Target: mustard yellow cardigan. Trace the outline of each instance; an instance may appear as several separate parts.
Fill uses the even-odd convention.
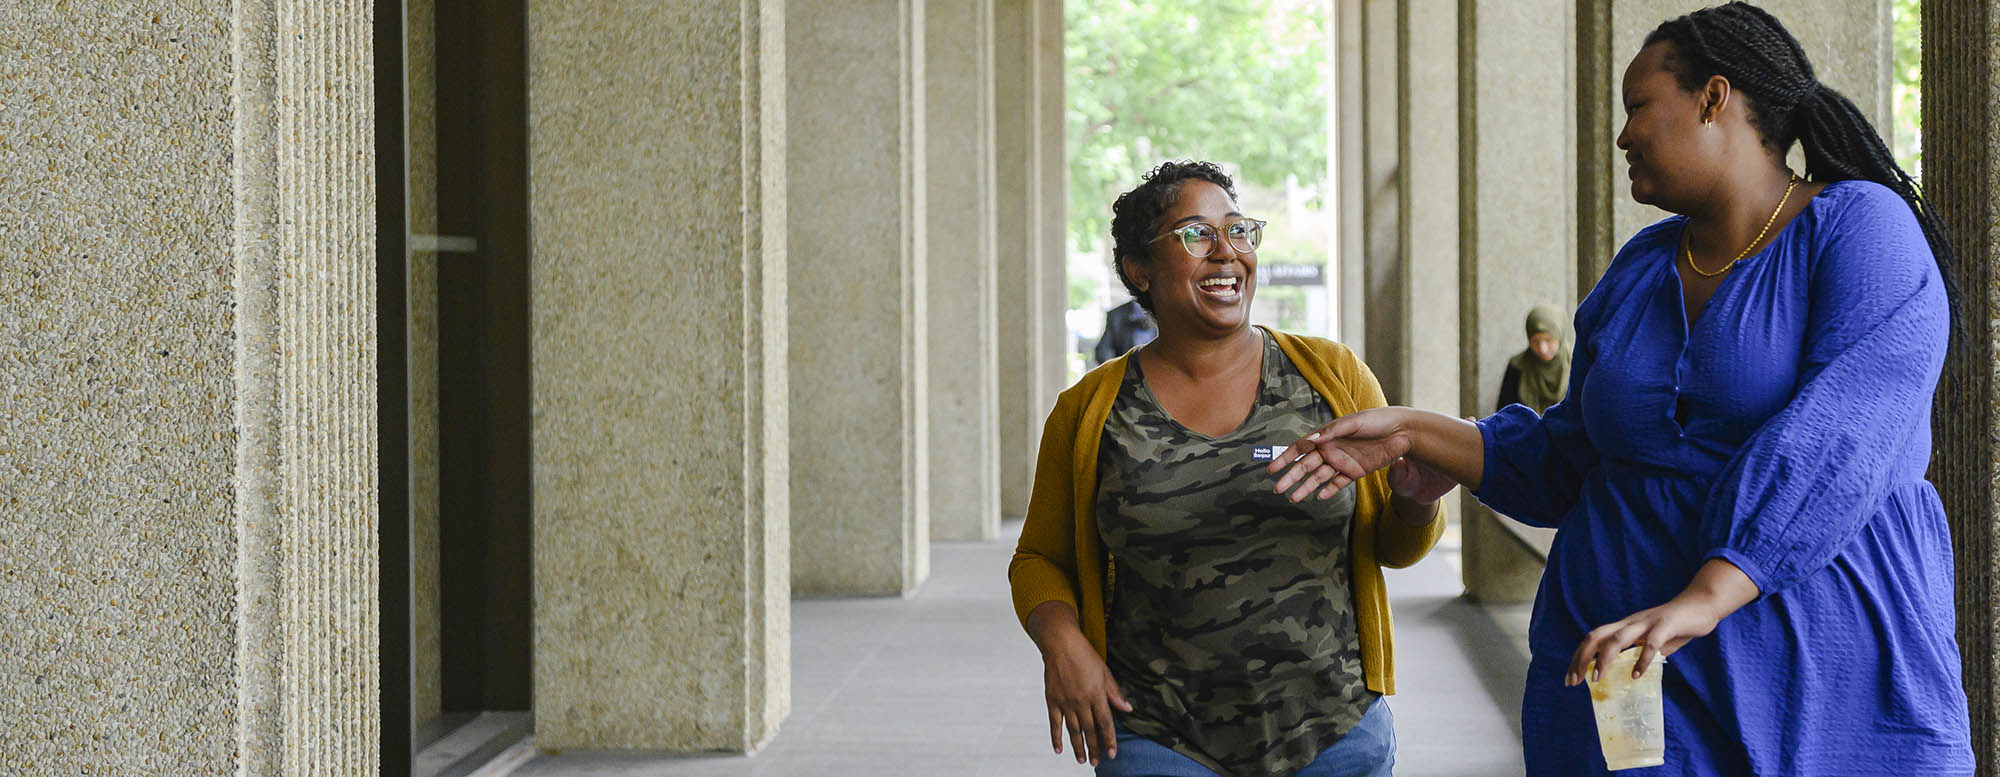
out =
[[[1093,514],[1099,441],[1126,369],[1128,354],[1102,364],[1060,395],[1044,426],[1029,509],[1009,574],[1015,608],[1023,623],[1035,607],[1049,601],[1067,602],[1079,612],[1082,632],[1101,656],[1107,654],[1105,582],[1115,571],[1101,548]],[[1362,664],[1367,687],[1383,694],[1394,694],[1392,623],[1381,567],[1402,568],[1416,563],[1436,544],[1445,523],[1443,516],[1419,528],[1385,516],[1391,498],[1385,469],[1359,480],[1351,534],[1351,584],[1356,606]],[[1271,331],[1276,342],[1337,416],[1386,404],[1377,379],[1347,348],[1332,341]]]

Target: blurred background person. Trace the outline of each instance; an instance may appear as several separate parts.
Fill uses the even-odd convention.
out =
[[[1564,337],[1563,321],[1566,317],[1557,306],[1544,304],[1532,308],[1526,319],[1527,346],[1523,351],[1510,359],[1502,380],[1496,410],[1512,404],[1522,404],[1541,414],[1561,400],[1566,395],[1570,363],[1570,348]]]
[[[1151,316],[1136,298],[1114,307],[1106,313],[1103,336],[1097,341],[1094,351],[1095,363],[1100,364],[1154,340],[1159,334]]]

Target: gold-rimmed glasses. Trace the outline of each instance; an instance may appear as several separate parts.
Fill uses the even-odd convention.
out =
[[[1236,251],[1244,253],[1255,251],[1261,242],[1262,231],[1267,221],[1246,218],[1230,222],[1222,227],[1206,222],[1195,222],[1178,227],[1153,238],[1148,244],[1178,235],[1185,250],[1194,258],[1204,258],[1212,254],[1216,245],[1225,238]]]

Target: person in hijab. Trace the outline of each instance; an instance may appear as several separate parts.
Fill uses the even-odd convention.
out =
[[[1559,308],[1545,304],[1535,306],[1528,314],[1526,324],[1528,348],[1510,359],[1500,390],[1496,410],[1515,404],[1523,404],[1541,415],[1566,395],[1571,353],[1563,337],[1562,315]]]

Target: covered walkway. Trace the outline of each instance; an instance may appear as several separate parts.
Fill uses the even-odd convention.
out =
[[[799,600],[793,604],[793,710],[774,741],[758,754],[684,757],[594,752],[541,754],[513,769],[499,763],[485,774],[524,777],[973,777],[1083,776],[1090,771],[1049,752],[1038,656],[1015,622],[1003,579],[1019,524],[1009,523],[1000,541],[933,543],[933,576],[913,597]],[[1414,568],[1389,572],[1398,635],[1399,694],[1393,698],[1400,744],[1398,774],[1426,777],[1508,777],[1522,773],[1518,740],[1520,688],[1524,659],[1525,606],[1483,607],[1462,598],[1455,531],[1429,559]]]
[[[1068,68],[1064,0],[684,0],[675,3],[208,0],[153,4],[76,0],[9,5],[0,53],[0,403],[0,773],[238,776],[1086,774],[1046,751],[1036,657],[1009,612],[1002,575],[1014,516],[1026,510],[1043,419],[1067,380]],[[1336,214],[1339,339],[1356,349],[1394,402],[1470,414],[1490,410],[1531,304],[1576,304],[1627,237],[1659,215],[1625,197],[1618,91],[1625,60],[1673,4],[1642,0],[1338,0],[1331,4],[1327,212]],[[2000,767],[2000,284],[2000,0],[1921,0],[1923,188],[1951,229],[1963,332],[1936,393],[1933,478],[1951,520],[1959,650],[1982,775]],[[1531,574],[1492,516],[1461,508],[1463,546],[1390,579],[1399,621],[1401,775],[1518,775],[1519,612],[1467,605],[1460,581],[1494,602]],[[1887,128],[1897,102],[1888,0],[1761,0],[1812,46],[1816,74]]]

